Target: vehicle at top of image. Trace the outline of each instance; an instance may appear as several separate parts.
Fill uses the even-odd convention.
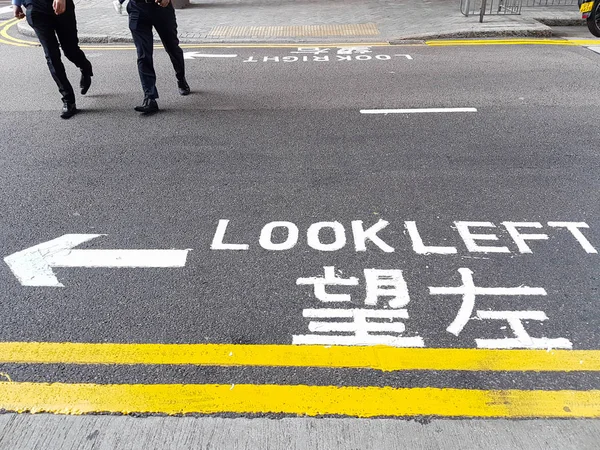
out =
[[[598,0],[587,1],[583,0],[578,1],[580,11],[582,14],[582,18],[586,19],[587,24],[588,28],[593,35],[600,38],[600,1]]]

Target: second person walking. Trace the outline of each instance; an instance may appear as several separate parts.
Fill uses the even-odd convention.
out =
[[[142,104],[133,108],[137,111],[146,114],[151,114],[157,112],[159,108],[156,100],[159,96],[156,86],[156,75],[153,63],[153,26],[159,36],[166,51],[169,56],[175,71],[179,93],[187,96],[191,91],[185,77],[185,68],[183,52],[179,44],[175,12],[170,0],[130,0],[127,5],[127,10],[129,17],[129,26],[137,51],[137,60],[138,70],[144,94],[144,98]]]

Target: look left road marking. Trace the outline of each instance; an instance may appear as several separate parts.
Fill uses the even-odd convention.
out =
[[[343,387],[330,386],[229,384],[225,385],[137,384],[85,384],[10,382],[0,382],[0,408],[8,411],[42,413],[77,414],[108,412],[113,413],[212,414],[217,413],[306,415],[310,416],[337,415],[358,417],[401,416],[485,417],[572,417],[585,418],[600,417],[600,391],[480,390],[439,388]]]

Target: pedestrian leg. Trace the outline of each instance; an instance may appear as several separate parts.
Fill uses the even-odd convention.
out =
[[[56,23],[55,18],[52,14],[46,14],[41,12],[28,9],[26,14],[28,23],[34,30],[44,51],[48,67],[53,78],[56,83],[61,94],[63,102],[71,104],[75,104],[75,97],[73,89],[67,77],[64,65],[62,62],[59,45],[55,32]]]
[[[127,9],[129,16],[129,26],[137,51],[137,60],[138,70],[145,98],[150,99],[154,99],[158,98],[158,93],[156,87],[156,76],[153,64],[153,46],[152,23],[149,9],[157,7],[151,4],[139,3],[134,0],[128,2]]]
[[[154,12],[155,15],[154,26],[172,63],[178,81],[185,81],[185,68],[183,51],[180,46],[177,34],[177,23],[174,9],[171,3],[166,8],[157,8]]]
[[[79,42],[77,32],[77,26],[74,5],[72,0],[67,0],[66,5],[66,11],[62,14],[57,16],[57,26],[56,33],[61,46],[66,57],[81,70],[82,74],[92,76],[92,66],[79,46]]]

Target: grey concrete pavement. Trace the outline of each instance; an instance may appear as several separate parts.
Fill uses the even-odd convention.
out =
[[[524,7],[520,15],[490,15],[480,24],[478,15],[465,16],[460,13],[460,0],[406,0],[392,1],[370,0],[330,0],[324,1],[306,0],[302,1],[283,0],[192,0],[191,5],[177,11],[180,39],[188,43],[248,42],[394,42],[398,40],[457,37],[522,36],[552,36],[550,25],[582,24],[577,5],[548,7]],[[83,42],[130,42],[131,38],[127,23],[127,14],[118,15],[109,0],[78,0],[76,4],[80,37]],[[19,32],[33,37],[33,32],[24,20],[18,24]]]
[[[436,420],[426,423],[413,421],[310,418],[260,419],[194,418],[148,417],[143,419],[124,416],[80,416],[24,415],[0,414],[0,449],[49,449],[60,448],[64,450],[143,449],[196,449],[200,450],[239,449],[301,450],[308,449],[358,449],[362,450],[403,449],[451,450],[458,449],[520,449],[535,450],[596,449],[600,428],[600,420],[536,420],[515,422],[506,420]]]

